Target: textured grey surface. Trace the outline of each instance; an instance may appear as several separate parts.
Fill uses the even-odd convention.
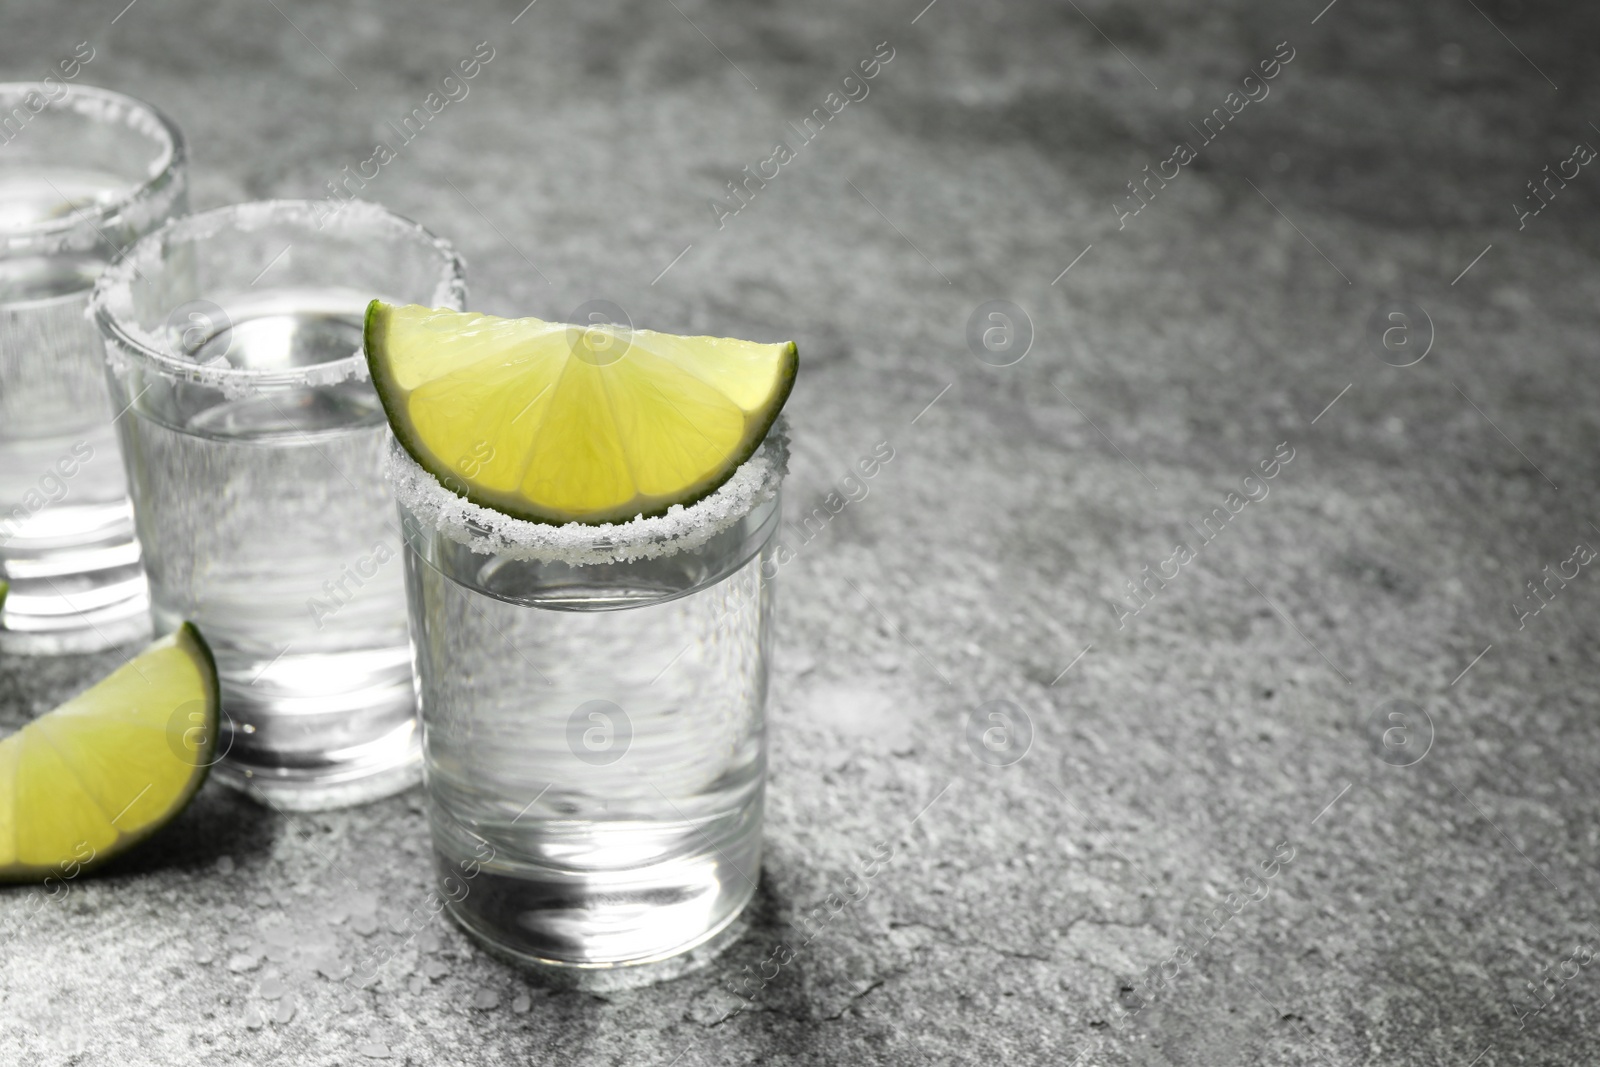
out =
[[[766,868],[750,935],[707,972],[646,990],[602,997],[539,991],[437,921],[414,939],[395,932],[429,892],[418,795],[327,816],[281,818],[215,787],[137,856],[55,900],[0,893],[0,1063],[675,1063],[1572,1064],[1596,1059],[1596,769],[1595,578],[1586,569],[1519,630],[1524,583],[1599,536],[1595,455],[1596,179],[1588,167],[1519,231],[1513,203],[1594,129],[1596,13],[1550,2],[1205,4],[939,0],[934,4],[671,2],[510,4],[135,3],[7,4],[0,47],[4,77],[33,77],[87,38],[98,51],[82,77],[166,108],[190,134],[197,208],[251,197],[316,195],[486,39],[496,56],[366,192],[459,242],[479,309],[558,316],[592,297],[620,302],[638,324],[799,341],[793,515],[809,511],[881,440],[895,459],[783,569]],[[895,58],[721,230],[709,204],[884,42]],[[1117,224],[1125,189],[1286,40],[1295,58],[1146,208]],[[47,709],[115,659],[0,663],[0,712],[7,726]],[[1380,363],[1364,332],[1375,307],[1401,296],[1424,307],[1436,333],[1427,359],[1403,370]],[[1026,308],[1037,336],[1021,363],[989,367],[968,351],[967,318],[991,298]],[[979,762],[967,740],[975,709],[999,699],[1023,709],[1032,747],[1005,768]],[[1192,528],[1283,441],[1295,456],[1209,545]],[[1197,557],[1123,625],[1107,602],[1185,540]],[[748,1003],[728,991],[783,943],[793,956]],[[1397,698],[1427,713],[1384,748],[1382,705]],[[338,977],[376,956],[391,960],[376,988],[349,994]],[[805,932],[800,920],[851,884],[865,897]],[[895,851],[874,879],[848,883],[880,841]]]

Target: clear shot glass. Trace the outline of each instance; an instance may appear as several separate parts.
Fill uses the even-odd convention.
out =
[[[388,427],[361,353],[364,309],[372,298],[461,309],[466,298],[462,264],[447,244],[414,223],[371,204],[351,202],[332,217],[314,201],[268,201],[212,210],[177,220],[143,239],[100,278],[93,297],[114,404],[127,410],[118,427],[158,632],[193,620],[216,654],[225,713],[216,772],[228,783],[282,808],[309,810],[362,802],[402,790],[421,774],[399,531],[382,464]]]
[[[85,313],[95,280],[126,246],[186,208],[186,152],[178,127],[152,107],[126,96],[97,88],[53,82],[0,84],[0,576],[10,588],[0,608],[0,651],[22,654],[91,651],[146,637],[150,628],[147,593],[105,384],[101,340]]]
[[[556,984],[593,989],[626,988],[674,976],[700,966],[738,936],[740,915],[759,879],[766,757],[765,710],[773,635],[773,580],[787,442],[781,423],[727,484],[699,504],[659,517],[610,526],[552,526],[520,521],[467,502],[422,469],[395,442],[389,461],[407,543],[407,592],[423,722],[428,806],[439,892],[453,918],[487,948]]]

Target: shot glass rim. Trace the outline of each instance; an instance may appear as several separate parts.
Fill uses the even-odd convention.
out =
[[[710,494],[689,505],[674,505],[661,515],[599,524],[582,523],[550,524],[517,518],[476,502],[440,482],[391,433],[385,459],[385,476],[402,511],[419,526],[474,552],[508,559],[563,563],[577,567],[609,563],[624,563],[694,550],[780,495],[788,470],[791,431],[787,416],[780,415],[761,443],[729,479]]]
[[[155,339],[123,320],[128,309],[113,307],[113,291],[130,292],[132,277],[139,273],[139,260],[175,237],[185,240],[203,239],[237,226],[238,217],[247,209],[280,222],[310,225],[323,200],[276,198],[241,202],[173,218],[133,243],[95,282],[88,310],[104,336],[122,351],[180,378],[231,390],[317,384],[366,374],[365,354],[360,348],[346,357],[289,369],[256,369],[208,366],[178,356],[152,343]],[[339,214],[355,209],[357,221],[363,217],[409,235],[438,254],[440,271],[431,298],[459,311],[465,309],[465,263],[449,241],[411,219],[369,200],[346,201]],[[227,220],[224,226],[213,225],[219,220]]]
[[[152,199],[181,173],[187,161],[187,145],[180,126],[157,106],[131,95],[89,84],[68,84],[64,95],[52,101],[44,93],[46,83],[42,81],[0,81],[0,103],[14,98],[21,102],[30,92],[37,92],[47,100],[46,107],[38,113],[67,106],[75,94],[121,105],[148,116],[165,137],[162,154],[149,164],[147,177],[122,196],[86,212],[80,210],[60,219],[53,219],[20,229],[0,231],[0,246],[11,252],[28,252],[32,246],[78,229],[87,223],[99,230],[118,215],[127,214],[133,206]],[[97,122],[106,120],[91,115]]]

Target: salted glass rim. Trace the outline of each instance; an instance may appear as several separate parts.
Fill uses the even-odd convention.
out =
[[[33,114],[37,117],[53,110],[68,110],[108,125],[123,125],[159,144],[159,153],[146,167],[146,177],[123,195],[86,211],[81,209],[59,219],[46,220],[19,229],[0,231],[0,246],[13,251],[26,251],[43,239],[70,233],[88,224],[98,230],[136,205],[152,199],[175,180],[187,160],[187,144],[180,128],[163,110],[141,99],[117,91],[86,84],[67,84],[64,96],[51,100],[44,81],[0,81],[0,113],[25,101],[31,92],[45,98],[46,106]],[[26,127],[17,136],[28,136]]]
[[[756,449],[719,488],[694,503],[673,505],[663,514],[604,524],[567,523],[558,525],[521,519],[475,503],[442,484],[435,475],[423,468],[391,434],[384,472],[403,511],[445,539],[478,553],[512,559],[583,566],[655,558],[698,548],[777,496],[786,475],[790,444],[789,420],[781,414]]]
[[[301,199],[270,199],[233,204],[175,218],[142,237],[98,277],[90,300],[89,313],[107,338],[114,341],[121,354],[138,358],[163,372],[231,392],[250,392],[266,387],[317,385],[366,375],[365,355],[359,348],[349,356],[291,369],[251,369],[198,363],[177,353],[133,322],[132,281],[137,276],[160,272],[162,253],[173,243],[196,243],[229,231],[246,233],[272,226],[305,226],[309,237],[334,236],[365,228],[373,235],[412,240],[437,254],[439,269],[430,298],[431,306],[463,310],[465,305],[465,264],[449,242],[411,219],[370,201],[348,200],[332,215],[324,201]]]

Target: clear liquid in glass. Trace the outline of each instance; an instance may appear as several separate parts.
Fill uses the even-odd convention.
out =
[[[422,710],[432,829],[440,892],[457,920],[493,948],[523,963],[590,972],[578,985],[637,985],[622,973],[683,957],[727,929],[755,891],[760,866],[765,757],[764,713],[771,643],[772,583],[763,579],[763,546],[776,526],[777,501],[772,499],[702,549],[648,561],[585,567],[532,563],[480,555],[436,537],[403,512],[412,547],[406,561]]]
[[[104,250],[0,257],[0,570],[11,588],[0,612],[0,650],[37,652],[84,650],[139,638],[148,631],[148,602],[105,385],[103,341],[85,315],[93,283],[107,264]],[[121,199],[133,188],[127,179],[93,169],[29,164],[0,169],[0,236],[71,218],[79,211]]]
[[[356,377],[330,385],[266,388],[231,398],[220,390],[185,388],[155,377],[119,425],[145,554],[157,629],[166,632],[187,618],[198,626],[217,657],[226,720],[218,748],[227,757],[215,770],[227,780],[284,807],[316,808],[385,795],[419,774],[399,532],[382,468],[387,422],[368,381]],[[285,370],[342,360],[361,347],[361,317],[370,294],[319,288],[255,291],[212,298],[221,311],[204,319],[214,332],[191,338],[194,361],[241,370]]]

